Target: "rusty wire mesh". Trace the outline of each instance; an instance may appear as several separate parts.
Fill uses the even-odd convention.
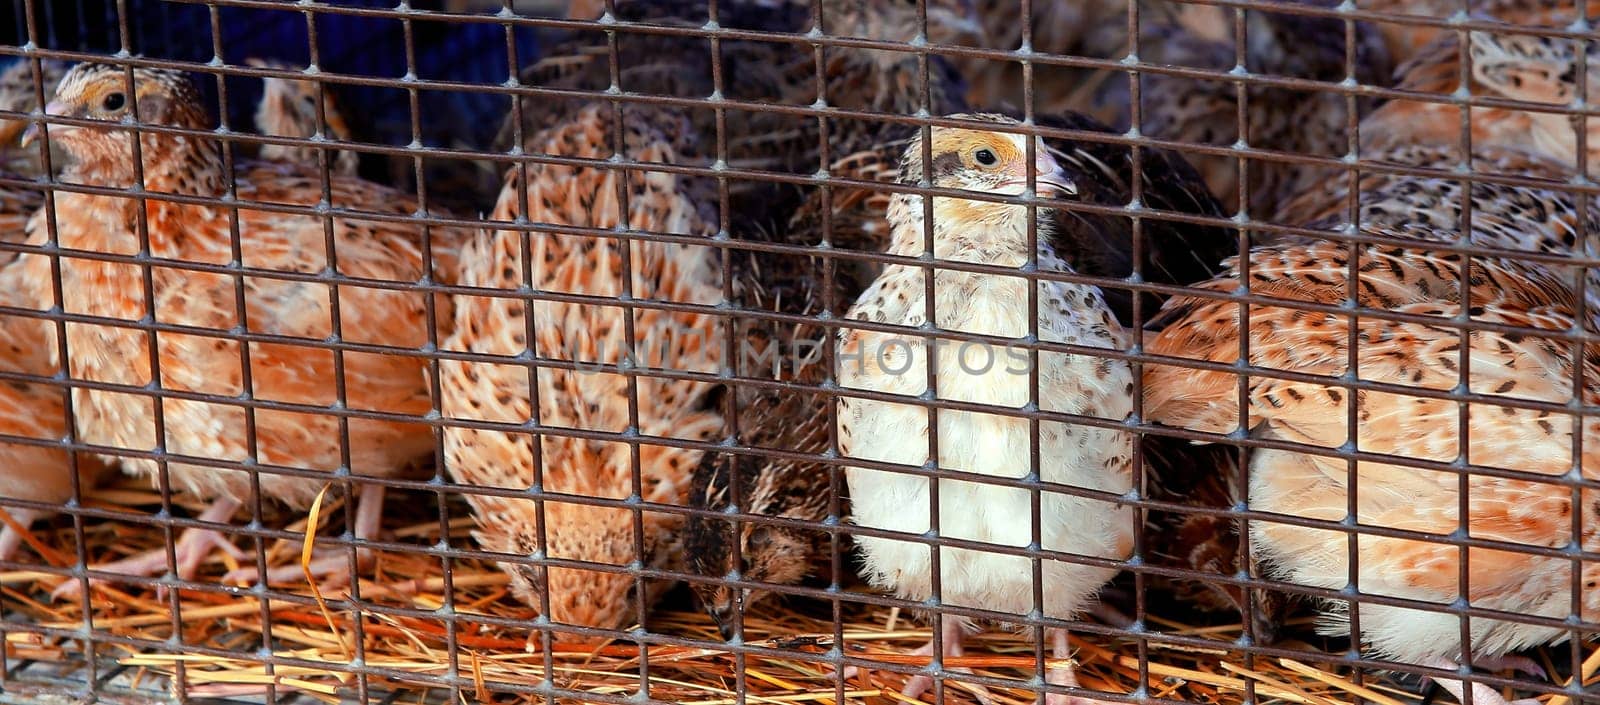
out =
[[[165,388],[160,382],[125,386],[63,373],[0,372],[0,379],[61,389],[67,431],[62,436],[5,436],[5,442],[70,451],[73,476],[94,455],[155,462],[163,479],[170,464],[243,471],[253,478],[245,516],[223,524],[205,524],[164,478],[153,491],[130,480],[111,482],[134,510],[96,499],[76,482],[65,504],[0,498],[3,507],[61,514],[34,530],[55,557],[33,552],[6,563],[0,698],[17,702],[292,701],[463,702],[486,697],[611,703],[695,700],[672,663],[683,658],[725,663],[732,677],[709,678],[701,702],[891,700],[897,685],[868,688],[830,674],[847,667],[938,676],[930,698],[965,702],[974,696],[958,682],[1044,694],[1045,629],[1062,627],[1096,644],[1095,659],[1125,659],[1132,686],[1097,696],[1120,702],[1199,698],[1182,681],[1206,682],[1199,672],[1163,667],[1172,658],[1237,665],[1235,689],[1212,689],[1215,702],[1399,702],[1419,691],[1414,676],[1457,674],[1381,658],[1356,641],[1316,636],[1307,619],[1287,628],[1294,644],[1266,643],[1244,599],[1242,617],[1212,619],[1208,632],[1190,605],[1150,597],[1152,581],[1189,582],[1248,594],[1266,593],[1446,613],[1460,617],[1464,635],[1473,619],[1546,627],[1573,638],[1541,650],[1549,681],[1486,674],[1471,677],[1494,688],[1512,688],[1522,696],[1593,699],[1576,674],[1592,675],[1584,642],[1595,626],[1584,611],[1581,566],[1600,559],[1577,539],[1532,546],[1475,536],[1465,527],[1447,536],[1357,521],[1354,490],[1348,516],[1334,521],[1286,516],[1249,508],[1244,496],[1210,506],[1150,495],[1147,444],[1134,453],[1134,490],[1124,493],[1052,486],[1051,491],[1133,507],[1137,524],[1131,555],[1125,561],[1041,550],[1036,525],[1030,547],[854,527],[836,495],[820,522],[643,501],[637,465],[648,447],[816,462],[834,490],[844,487],[844,461],[834,437],[820,455],[747,443],[737,429],[739,393],[724,394],[726,428],[706,439],[671,438],[639,429],[639,406],[662,402],[638,395],[639,380],[667,379],[744,389],[876,398],[861,390],[842,390],[831,372],[821,381],[797,383],[751,375],[726,360],[717,369],[620,369],[630,391],[627,427],[619,431],[447,414],[435,381],[430,412],[409,418],[386,409],[357,408],[345,400],[343,382],[327,406],[258,398],[246,384],[237,394]],[[1195,291],[1142,270],[1151,223],[1179,223],[1227,230],[1232,254],[1242,254],[1255,237],[1310,237],[1348,244],[1415,245],[1415,241],[1349,228],[1338,231],[1264,220],[1247,175],[1259,168],[1304,169],[1319,181],[1356,180],[1369,175],[1442,179],[1573,193],[1577,212],[1572,251],[1512,253],[1471,243],[1430,246],[1468,257],[1506,257],[1547,267],[1574,267],[1580,321],[1587,268],[1587,199],[1600,192],[1588,176],[1586,130],[1578,129],[1567,183],[1515,174],[1408,166],[1361,155],[1359,101],[1407,101],[1458,108],[1463,142],[1473,135],[1471,108],[1570,118],[1574,126],[1596,116],[1579,89],[1569,105],[1470,95],[1425,93],[1357,80],[1357,23],[1466,35],[1507,27],[1467,14],[1473,7],[1451,5],[1449,13],[1423,15],[1368,9],[1361,2],[1336,6],[1242,0],[1180,0],[1223,17],[1234,38],[1246,35],[1248,10],[1341,23],[1343,76],[1291,76],[1247,68],[1246,41],[1236,41],[1235,66],[1191,67],[1142,61],[1141,2],[1121,3],[1121,50],[1100,57],[1034,51],[1035,13],[1060,10],[1046,2],[980,3],[980,10],[1010,16],[1020,29],[1020,48],[928,39],[931,0],[908,1],[921,24],[914,41],[729,26],[705,15],[682,17],[682,23],[633,22],[615,19],[616,0],[595,8],[603,20],[568,19],[565,3],[400,3],[394,6],[244,0],[144,3],[11,1],[12,43],[0,44],[0,55],[33,62],[66,59],[192,72],[223,126],[215,131],[126,124],[140,133],[220,139],[227,161],[265,145],[315,148],[325,201],[312,205],[240,203],[230,183],[223,198],[65,182],[51,173],[47,130],[36,154],[47,172],[31,177],[0,174],[0,188],[41,194],[48,214],[60,192],[238,209],[325,221],[332,244],[334,218],[439,228],[483,228],[492,199],[456,212],[433,205],[459,193],[433,178],[432,165],[472,161],[495,176],[533,164],[657,172],[715,185],[718,234],[708,241],[628,227],[585,227],[518,220],[493,225],[517,233],[557,233],[619,242],[674,242],[715,252],[726,300],[712,303],[599,297],[536,290],[523,270],[520,286],[497,290],[452,283],[430,271],[414,282],[352,277],[329,266],[318,271],[273,271],[247,267],[235,224],[228,262],[175,261],[142,252],[83,252],[58,245],[54,215],[41,220],[46,238],[0,233],[4,252],[138,267],[148,288],[152,271],[217,274],[236,280],[242,310],[246,278],[297,283],[332,292],[364,288],[483,300],[619,305],[631,322],[636,311],[706,316],[718,321],[713,344],[735,350],[735,331],[746,325],[862,327],[930,339],[1016,343],[1006,338],[838,319],[851,302],[835,300],[833,280],[844,269],[896,264],[1090,284],[1125,293],[1137,332],[1156,315],[1160,299]],[[1239,171],[1234,192],[1216,194],[1225,212],[1177,212],[1144,201],[1145,178],[1133,178],[1129,205],[1052,200],[1049,204],[1076,213],[1123,220],[1130,235],[1132,272],[1123,277],[1044,272],[1032,261],[1021,269],[850,250],[831,246],[829,194],[860,188],[892,193],[950,193],[829,175],[829,129],[850,120],[931,130],[969,123],[919,111],[898,114],[743,99],[724,87],[723,48],[740,42],[771,44],[812,60],[817,86],[827,85],[828,55],[861,50],[916,57],[926,107],[933,59],[1013,66],[1021,103],[1009,106],[1025,123],[996,130],[1128,148],[1134,174],[1142,174],[1153,150],[1227,161]],[[242,564],[283,565],[283,554],[297,554],[306,528],[284,528],[304,516],[273,509],[259,476],[327,477],[319,470],[170,452],[162,442],[146,448],[110,447],[82,441],[70,390],[120,391],[145,397],[247,409],[246,443],[253,448],[255,413],[300,412],[338,417],[342,438],[307,440],[348,446],[350,423],[409,420],[432,427],[436,441],[430,470],[411,478],[368,478],[342,467],[328,480],[335,489],[357,496],[362,486],[380,484],[391,492],[385,523],[395,539],[357,538],[354,510],[335,512],[316,547],[346,550],[353,569],[358,549],[373,550],[387,569],[329,595],[303,586],[230,585],[167,574],[148,577],[92,574],[112,581],[120,607],[107,607],[95,589],[68,609],[42,597],[61,580],[86,581],[107,546],[171,544],[183,529],[216,528],[248,550]],[[1156,559],[1168,546],[1151,544],[1148,514],[1178,514],[1219,519],[1219,524],[1263,520],[1345,534],[1352,574],[1365,557],[1357,536],[1377,536],[1458,547],[1461,584],[1470,582],[1469,547],[1571,562],[1568,610],[1555,617],[1363,592],[1355,574],[1341,590],[1267,579],[1249,565],[1183,566]],[[828,536],[832,574],[811,585],[754,584],[735,575],[703,575],[636,561],[615,565],[545,555],[483,551],[469,533],[468,494],[625,511],[632,517],[634,556],[646,556],[642,527],[650,515],[733,521],[740,526],[804,527]],[[1232,88],[1236,135],[1250,135],[1252,90],[1335,96],[1344,103],[1342,149],[1313,155],[1250,144],[1222,134],[1205,145],[1145,133],[1053,127],[1044,118],[1061,108],[1041,105],[1035,88],[1044,73],[1059,82],[1074,69],[1107,73],[1129,86],[1126,107],[1131,125],[1142,124],[1141,77],[1212,81]],[[1127,610],[1132,624],[1073,621],[906,600],[861,588],[847,538],[879,535],[934,546],[964,548],[1121,570],[1107,600]],[[609,107],[653,106],[713,113],[720,129],[730,113],[772,114],[822,135],[818,171],[784,171],[732,164],[729,134],[699,135],[708,164],[640,162],[626,153],[616,158],[577,159],[522,149],[539,118],[524,114],[549,102],[591,100]],[[754,588],[791,596],[777,608],[830,628],[790,632],[764,627],[758,639],[740,629],[720,640],[681,590],[653,609],[646,599],[631,604],[633,628],[572,625],[537,616],[548,604],[530,611],[492,608],[515,602],[501,583],[482,578],[498,563],[626,576],[645,595],[650,580]],[[1346,461],[1549,484],[1571,489],[1571,535],[1589,534],[1583,492],[1599,489],[1580,462],[1559,478],[1456,460],[1400,459],[1353,444],[1332,448],[1226,432],[1224,435],[1174,428],[1140,418],[1141,368],[1157,359],[1135,344],[1126,350],[1036,341],[1022,344],[1036,357],[1040,351],[1104,357],[1133,363],[1135,414],[1125,421],[1028,408],[1002,410],[928,396],[909,402],[946,412],[978,412],[1136,432],[1140,438],[1222,443],[1232,465],[1193,470],[1237,474],[1236,486],[1247,487],[1251,452],[1284,450]],[[547,492],[537,481],[530,488],[460,484],[445,470],[444,428],[523,434],[631,447],[635,486],[623,499]],[[65,310],[60,279],[42,307],[6,306],[4,315],[48,322],[63,360],[69,325],[106,327],[223,342],[302,347],[306,354],[406,356],[424,361],[432,380],[445,363],[579,370],[575,360],[542,355],[526,342],[539,335],[530,321],[522,353],[507,356],[447,348],[432,327],[441,316],[428,296],[426,343],[414,347],[328,335],[319,339],[252,331],[244,324],[214,331],[159,321],[151,314],[126,321]],[[228,9],[252,9],[304,16],[311,66],[321,49],[359,39],[318,33],[317,16],[364,17],[402,27],[405,55],[394,57],[394,76],[247,65],[223,46]],[[356,88],[392,89],[400,115],[375,116],[367,106],[342,104],[350,122],[398,120],[404,140],[260,136],[240,122],[244,108],[227,104],[238,83],[268,78],[307,79],[321,84],[315,93],[319,121],[329,95]],[[1006,676],[886,658],[852,643],[861,624],[902,610],[987,619],[1003,618],[1035,639],[1004,645]],[[705,40],[712,58],[713,95],[676,95],[649,85],[620,85],[618,36],[664,36]],[[1404,394],[1463,406],[1523,409],[1579,419],[1594,413],[1580,398],[1569,403],[1517,400],[1473,391],[1465,363],[1459,389],[1420,389],[1345,375],[1335,379],[1242,364],[1160,358],[1158,361],[1197,370],[1324,384],[1352,394]],[[812,260],[825,291],[820,315],[751,308],[733,300],[734,259],[749,252]],[[821,243],[788,243],[751,235],[730,211],[729,192],[744,183],[796,186],[806,194],[822,194]],[[517,78],[537,57],[522,56],[516,33],[589,33],[607,62],[613,91],[550,88]],[[479,82],[420,75],[415,65],[421,26],[483,25],[503,29],[505,44],[474,47],[504,57],[504,74]],[[427,138],[423,105],[431,94],[502,96],[504,111],[470,118],[497,124],[510,118],[512,146],[443,144]],[[362,154],[362,176],[416,190],[417,206],[411,213],[332,202],[333,149]],[[1202,292],[1196,295],[1238,303],[1243,316],[1254,303],[1336,315],[1359,309],[1360,319],[1431,323],[1414,315],[1356,305],[1286,302],[1280,297],[1249,292]],[[1518,28],[1519,34],[1572,42],[1577,86],[1587,87],[1587,3],[1568,3],[1578,18],[1561,27]],[[162,36],[139,11],[144,4],[205,11],[211,38]],[[1315,663],[1344,684],[1316,696],[1290,682],[1259,677],[1274,662]],[[878,469],[1028,489],[1036,517],[1042,489],[1038,479],[976,478],[954,469],[877,463]],[[748,672],[757,661],[810,664],[783,679],[812,679],[788,697],[751,688],[771,686]],[[241,663],[261,669],[258,681],[230,688],[198,687],[195,669]],[[579,639],[603,639],[590,658],[617,656],[607,675],[586,671],[562,647]],[[61,125],[88,125],[82,118],[45,117],[38,107],[0,112],[0,118]],[[488,661],[522,658],[539,677],[497,679]],[[379,639],[410,639],[421,645],[405,659],[369,654]],[[1594,330],[1581,325],[1538,335],[1572,344],[1575,361]],[[164,58],[162,46],[189,40],[211,48],[202,57]],[[1527,333],[1514,325],[1452,319],[1451,327]],[[323,627],[348,634],[333,650],[304,631]],[[43,76],[31,77],[36,107],[50,98]],[[1364,348],[1350,322],[1350,370]],[[1361,219],[1357,189],[1349,189],[1346,214]],[[1237,555],[1250,556],[1249,531],[1238,531]],[[812,17],[825,2],[797,2],[798,11]],[[305,689],[302,683],[322,678],[338,689]],[[1583,434],[1573,434],[1573,458],[1583,457]],[[1035,600],[1051,589],[1035,572]],[[954,510],[930,506],[930,524],[940,526],[940,513]],[[1469,492],[1460,492],[1458,513],[1469,514]],[[1039,443],[1030,444],[1030,465],[1040,467]],[[736,0],[707,3],[713,17]],[[169,437],[156,413],[154,438]],[[1471,74],[1470,58],[1463,50],[1461,77]],[[1359,634],[1361,610],[1353,610],[1351,628]]]

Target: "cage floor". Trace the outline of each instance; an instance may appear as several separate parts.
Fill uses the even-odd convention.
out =
[[[931,637],[928,622],[893,609],[841,600],[838,613],[827,602],[767,600],[746,614],[744,645],[730,649],[682,588],[671,593],[650,619],[645,649],[630,640],[596,644],[554,639],[546,656],[533,611],[510,597],[506,575],[487,562],[452,558],[448,580],[439,558],[399,549],[381,553],[359,584],[360,600],[347,599],[348,589],[314,590],[308,585],[178,591],[176,602],[146,583],[118,583],[95,589],[86,620],[80,600],[51,600],[48,593],[62,578],[22,567],[0,574],[7,662],[0,703],[111,702],[145,703],[188,702],[214,705],[344,703],[544,702],[616,702],[636,695],[645,659],[651,699],[689,705],[832,702],[886,704],[909,701],[898,694],[911,674],[874,668],[840,685],[827,656],[839,633],[848,654],[912,670],[928,661],[911,653]],[[1134,693],[1142,677],[1151,696],[1222,705],[1243,702],[1247,689],[1262,703],[1415,705],[1424,701],[1417,680],[1325,663],[1342,645],[1317,639],[1301,619],[1275,647],[1304,651],[1301,658],[1246,657],[1237,647],[1241,624],[1185,624],[1173,618],[1184,610],[1147,604],[1146,626],[1161,635],[1143,641],[1089,626],[1071,635],[1082,686],[1120,694]],[[962,705],[1024,705],[1034,702],[1038,660],[1032,633],[994,629],[968,638],[965,658],[946,660],[946,668],[971,668],[971,675],[951,672],[942,693],[922,696]],[[163,533],[147,524],[88,519],[84,535],[94,563],[163,545]],[[383,541],[436,546],[441,527],[436,495],[398,493],[415,511],[390,513]],[[56,566],[72,566],[75,553],[69,519],[35,529],[29,546]],[[130,481],[106,490],[121,504],[154,513],[160,497]],[[1571,670],[1569,647],[1551,647],[1531,654],[1559,684]],[[452,545],[470,545],[471,520],[454,497],[446,513]],[[269,566],[298,562],[301,544],[265,541]],[[237,562],[217,550],[199,581],[216,581]],[[344,520],[337,500],[321,511],[322,536]],[[303,531],[307,517],[263,516],[263,524]],[[1585,649],[1587,675],[1600,668],[1600,650]],[[94,663],[85,661],[84,636],[94,643]],[[237,540],[248,552],[255,541]]]

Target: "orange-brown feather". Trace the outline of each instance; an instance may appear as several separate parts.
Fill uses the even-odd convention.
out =
[[[319,216],[282,214],[250,207],[255,202],[314,207],[323,201],[320,175],[294,164],[242,163],[232,175],[222,173],[216,144],[207,138],[147,133],[140,137],[145,187],[152,192],[214,197],[231,178],[241,207],[234,209],[157,200],[83,194],[58,194],[56,217],[61,247],[129,256],[139,251],[142,229],[154,258],[221,266],[231,263],[236,226],[243,267],[277,272],[337,274],[338,328],[334,329],[333,287],[326,283],[189,271],[156,265],[151,270],[153,301],[146,300],[140,266],[70,257],[61,259],[65,311],[113,319],[110,325],[70,324],[68,371],[73,377],[130,386],[129,393],[76,389],[85,441],[141,451],[162,442],[169,453],[237,461],[253,456],[262,463],[331,471],[342,465],[340,416],[319,410],[336,403],[334,352],[311,346],[331,339],[415,350],[427,344],[429,294],[358,285],[362,278],[388,284],[415,282],[424,276],[423,237],[433,237],[434,268],[449,269],[459,232],[347,215],[331,217],[332,255],[325,250],[329,221]],[[348,351],[343,356],[344,401],[353,409],[420,415],[432,408],[420,357]],[[386,475],[400,472],[430,451],[431,434],[424,424],[349,419],[350,468],[357,474]],[[129,139],[111,128],[85,128],[62,135],[81,160],[66,178],[102,185],[125,185],[133,180]],[[175,74],[138,71],[135,92],[161,123],[197,129],[208,124],[185,79]],[[236,405],[171,398],[162,401],[167,438],[157,440],[152,397],[135,392],[152,382],[159,362],[161,387],[177,391],[238,396],[308,405],[305,411],[261,410],[255,413],[256,443],[246,438],[246,409]],[[335,178],[330,185],[333,206],[399,217],[415,212],[416,203],[403,195],[360,180]],[[246,472],[176,464],[170,469],[174,486],[209,497],[243,498],[250,490]],[[292,340],[249,345],[250,389],[237,341],[205,334],[158,334],[153,361],[146,333],[128,325],[146,319],[212,331],[246,330]],[[120,69],[87,68],[69,90],[76,105],[93,105],[127,84]],[[262,473],[263,491],[294,506],[314,498],[323,481]],[[49,292],[51,266],[46,257],[24,257],[25,275],[34,292]],[[154,461],[124,458],[123,465],[144,474],[158,471]],[[29,242],[42,245],[49,236],[40,213]],[[242,291],[244,311],[235,303]]]
[[[1286,299],[1285,306],[1250,305],[1249,362],[1258,367],[1325,376],[1328,383],[1250,377],[1241,424],[1238,376],[1158,364],[1146,365],[1146,413],[1158,423],[1224,434],[1242,425],[1256,435],[1336,449],[1354,440],[1362,451],[1449,463],[1464,455],[1474,464],[1549,476],[1551,482],[1473,475],[1467,482],[1469,514],[1463,522],[1456,512],[1460,480],[1455,472],[1423,470],[1378,462],[1359,462],[1358,522],[1446,537],[1463,525],[1475,537],[1533,546],[1562,546],[1570,539],[1571,490],[1555,481],[1574,467],[1570,416],[1476,402],[1467,405],[1468,444],[1458,438],[1461,408],[1454,400],[1342,388],[1337,381],[1349,369],[1349,316],[1291,309],[1292,300],[1337,305],[1345,301],[1349,247],[1316,243],[1257,249],[1250,262],[1251,292]],[[1570,330],[1576,302],[1562,279],[1532,265],[1474,258],[1466,302],[1461,299],[1462,257],[1417,247],[1360,246],[1355,299],[1363,307],[1432,318],[1438,323],[1416,323],[1360,317],[1354,322],[1360,379],[1441,391],[1453,390],[1461,382],[1461,348],[1468,348],[1472,393],[1557,403],[1600,400],[1592,385],[1575,395],[1572,344],[1540,335]],[[1346,517],[1347,461],[1305,453],[1260,449],[1251,467],[1251,508],[1334,522]],[[1458,592],[1458,547],[1409,539],[1363,536],[1359,541],[1362,591],[1447,602]],[[1517,611],[1544,609],[1565,590],[1569,562],[1488,549],[1472,549],[1469,598],[1480,606]],[[1239,304],[1188,297],[1169,302],[1167,326],[1146,339],[1151,353],[1230,364],[1239,356]],[[1345,584],[1350,569],[1342,533],[1257,520],[1250,525],[1262,557],[1286,565],[1286,579],[1326,587]],[[1537,641],[1538,636],[1504,629],[1480,638],[1475,648],[1491,655]],[[1600,477],[1600,423],[1584,420],[1585,456],[1577,461],[1586,477]],[[1456,647],[1431,643],[1408,646],[1380,636],[1375,643],[1384,652],[1411,660]],[[1529,333],[1474,332],[1464,338],[1453,322],[1467,311],[1475,322],[1521,327]],[[1581,540],[1588,551],[1600,545],[1600,522],[1590,521]],[[1587,380],[1600,373],[1593,350],[1581,357]],[[1212,282],[1207,288],[1229,292],[1237,283],[1238,267],[1233,277]],[[1584,617],[1592,619],[1600,603],[1586,597]],[[1347,426],[1352,398],[1355,402],[1355,437]],[[1600,495],[1584,492],[1586,506]]]

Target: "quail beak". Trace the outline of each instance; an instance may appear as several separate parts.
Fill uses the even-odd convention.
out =
[[[40,132],[39,123],[30,123],[22,132],[19,142],[20,147],[25,148],[30,147],[37,139]]]
[[[1075,183],[1062,171],[1058,169],[1048,174],[1042,173],[1036,177],[1036,191],[1043,196],[1048,191],[1053,191],[1064,196],[1074,196],[1078,193]]]
[[[1052,191],[1065,196],[1075,196],[1078,192],[1076,185],[1067,175],[1052,155],[1041,146],[1036,154],[1035,167],[1035,174],[1036,192],[1043,196]]]
[[[1045,151],[1041,145],[1034,164],[1034,189],[1037,196],[1048,197],[1053,195],[1074,196],[1078,193],[1076,185],[1061,168],[1052,155]],[[1013,169],[1011,180],[1006,184],[1026,187],[1028,176],[1026,169]]]
[[[42,122],[31,122],[22,133],[20,140],[20,147],[29,148],[39,137],[42,131]],[[45,106],[45,115],[65,115],[67,111],[65,104],[55,101],[51,101]]]
[[[707,612],[717,624],[720,634],[725,641],[732,641],[737,632],[737,626],[738,614],[732,602],[707,606]]]

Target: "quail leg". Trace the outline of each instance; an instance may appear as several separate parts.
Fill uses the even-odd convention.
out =
[[[292,564],[269,568],[267,572],[267,585],[304,582],[308,570],[311,577],[318,580],[318,587],[335,588],[348,584],[352,577],[348,552],[342,548],[316,554],[305,568],[297,561]],[[381,527],[385,488],[381,485],[363,484],[357,497],[355,539],[368,540],[376,537]],[[230,572],[224,576],[224,582],[253,581],[260,575],[255,567],[245,567]],[[357,569],[363,569],[371,564],[374,555],[368,549],[357,549]]]
[[[944,658],[964,656],[963,640],[965,635],[961,620],[949,617],[942,618],[941,638]],[[902,691],[904,697],[913,700],[917,699],[933,685],[934,680],[930,675],[919,674],[908,681]],[[980,702],[989,703],[991,699],[987,688],[976,684],[970,684],[975,691]],[[937,653],[935,641],[931,640],[927,644],[915,651],[916,655],[932,655]],[[971,669],[964,667],[945,667],[946,671],[971,674]]]
[[[1497,657],[1475,658],[1475,666],[1486,669],[1497,671],[1508,670],[1541,679],[1548,679],[1548,675],[1543,667],[1530,658],[1513,656],[1501,656]]]
[[[215,529],[186,529],[180,535],[174,547],[176,575],[179,580],[192,580],[199,567],[212,552],[219,549],[241,561],[247,556]],[[150,576],[163,574],[168,568],[166,550],[162,548],[92,568],[97,571],[129,575]],[[228,522],[241,503],[233,498],[218,498],[198,517],[198,521],[213,523]],[[70,598],[82,591],[82,581],[70,579],[51,592],[52,599]],[[95,585],[104,584],[105,580],[91,579],[90,583]]]
[[[952,618],[942,619],[943,657],[960,657],[964,655],[962,644],[964,632],[959,621]],[[915,700],[933,684],[933,678],[927,675],[917,675],[909,680],[901,692],[904,697]],[[976,692],[978,700],[985,705],[992,701],[987,687],[976,684],[967,684]],[[913,655],[932,656],[935,652],[935,641],[931,641],[914,651]],[[846,680],[853,678],[860,673],[860,669],[850,665],[841,671],[841,677]],[[945,667],[947,671],[962,673],[971,673],[971,669],[963,667]]]
[[[1541,701],[1536,698],[1521,699],[1509,702],[1495,689],[1483,683],[1471,683],[1473,705],[1540,705]],[[1444,678],[1435,678],[1436,683],[1464,703],[1465,684],[1459,680]],[[1455,670],[1459,668],[1459,663],[1442,657],[1435,657],[1421,661],[1419,665],[1446,670]],[[1491,659],[1479,659],[1479,664],[1489,664]],[[1492,661],[1505,663],[1504,660],[1496,659]]]
[[[14,529],[8,523],[0,532],[0,561],[10,561],[22,543],[22,533]],[[5,510],[18,525],[27,527],[43,516],[45,512],[12,507]]]
[[[1089,608],[1089,612],[1102,622],[1107,625],[1123,629],[1129,628],[1134,623],[1133,619],[1111,605],[1097,602]]]
[[[1074,668],[1071,664],[1054,667],[1047,670],[1045,679],[1048,684],[1068,687],[1080,687],[1076,677]],[[1071,653],[1067,629],[1051,629],[1047,631],[1052,644],[1051,655],[1054,660],[1065,661],[1071,657]],[[1051,692],[1046,694],[1045,705],[1103,705],[1100,701],[1083,697]]]

